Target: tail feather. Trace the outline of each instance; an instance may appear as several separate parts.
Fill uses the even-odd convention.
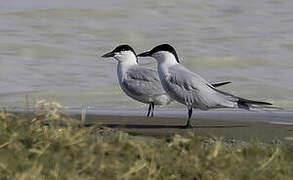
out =
[[[241,98],[239,98],[238,102],[250,104],[259,105],[273,105],[271,103],[259,101],[250,100]]]
[[[233,82],[227,81],[222,82],[212,83],[212,85],[213,87],[217,87],[221,86],[232,83]]]
[[[251,107],[256,107],[254,106],[253,105],[261,106],[259,107],[264,107],[272,105],[271,103],[259,101],[250,100],[241,98],[238,98],[237,105],[238,103],[238,107],[243,109],[250,110]]]
[[[212,86],[209,86],[213,89],[219,93],[227,97],[230,101],[237,102],[238,108],[249,110],[256,108],[259,109],[267,109],[265,108],[274,109],[281,109],[283,108],[275,107],[270,106],[274,104],[266,102],[250,100],[238,97],[226,92],[219,90]]]

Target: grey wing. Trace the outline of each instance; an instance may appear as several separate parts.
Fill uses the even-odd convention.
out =
[[[194,85],[193,81],[189,76],[189,75],[185,73],[181,73],[177,71],[178,72],[171,73],[167,78],[166,76],[166,80],[164,83],[166,89],[171,97],[184,104],[188,105],[192,105],[197,99],[198,88]]]
[[[162,87],[158,76],[157,72],[153,70],[139,67],[135,68],[133,68],[127,71],[125,79],[124,77],[123,85],[126,89],[128,91],[134,95],[137,96],[150,96],[150,97],[162,94],[166,94]]]
[[[159,82],[160,80],[159,81],[158,73],[154,70],[141,67],[137,66],[139,67],[132,68],[128,70],[127,75],[130,79],[140,80],[144,81],[155,82]]]
[[[179,67],[177,71],[182,74],[183,72],[183,74],[187,74],[187,78],[193,80],[193,82],[197,81],[197,83],[203,83],[210,87],[210,86],[217,87],[232,83],[233,82],[228,81],[218,82],[212,83],[207,81],[203,78],[197,74],[188,70],[184,67],[183,66],[179,66]]]
[[[179,67],[175,69],[171,69],[171,74],[168,78],[168,83],[173,94],[171,97],[178,100],[183,103],[187,105],[197,106],[202,109],[207,109],[210,107],[219,106],[230,106],[230,103],[227,104],[227,100],[234,99],[234,97],[227,94],[221,94],[215,90],[212,85],[200,76],[184,68]],[[178,97],[172,97],[176,95]]]

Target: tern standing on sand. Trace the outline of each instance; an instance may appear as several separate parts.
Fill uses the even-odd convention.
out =
[[[240,108],[248,110],[252,107],[256,106],[271,105],[271,103],[249,100],[241,98],[225,92],[221,91],[217,89],[199,75],[189,70],[182,65],[180,63],[179,59],[175,50],[171,45],[167,44],[163,44],[153,48],[153,49],[147,52],[142,53],[138,55],[143,57],[150,56],[156,59],[158,64],[157,68],[161,83],[164,89],[168,94],[172,98],[178,102],[183,104],[187,106],[188,110],[188,118],[185,126],[184,127],[188,128],[192,128],[190,120],[192,115],[192,108],[197,108],[203,110],[207,110],[213,108]]]
[[[103,55],[104,58],[113,57],[118,61],[117,70],[117,74],[120,86],[125,93],[130,97],[138,101],[149,105],[148,114],[147,112],[147,117],[153,117],[153,112],[155,105],[166,105],[170,103],[171,99],[164,90],[160,82],[157,72],[154,70],[148,69],[138,65],[137,61],[137,57],[135,52],[131,46],[127,45],[120,45],[110,52]]]

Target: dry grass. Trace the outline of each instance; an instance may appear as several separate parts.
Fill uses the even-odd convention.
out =
[[[98,127],[82,128],[79,120],[72,119],[65,113],[63,107],[56,103],[42,102],[36,106],[36,114],[34,118],[10,114],[4,112],[0,113],[0,179],[19,179],[23,180],[42,179],[112,179],[215,179],[223,180],[228,179],[289,179],[293,178],[293,147],[288,145],[274,144],[269,145],[256,142],[251,142],[244,145],[240,142],[231,144],[219,139],[208,137],[200,137],[194,134],[184,136],[176,135],[171,138],[159,139],[140,136],[133,136],[116,130]],[[43,125],[44,120],[50,122],[48,126]],[[60,122],[68,125],[59,127]]]

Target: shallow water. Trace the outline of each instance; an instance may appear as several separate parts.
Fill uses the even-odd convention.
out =
[[[3,106],[24,107],[26,93],[31,104],[40,99],[55,100],[69,107],[79,107],[86,105],[93,107],[137,108],[145,106],[128,98],[119,88],[116,76],[116,64],[114,59],[101,59],[100,55],[113,49],[116,45],[124,43],[132,45],[138,52],[149,49],[160,43],[171,43],[177,50],[182,63],[197,72],[210,81],[217,81],[228,80],[234,83],[221,88],[237,95],[252,99],[267,100],[281,107],[289,109],[293,109],[293,59],[293,1],[285,0],[234,1],[226,0],[218,0],[206,1],[200,0],[183,2],[174,0],[144,1],[99,1],[89,0],[79,1],[53,0],[46,2],[36,0],[10,1],[0,0],[0,102]],[[149,58],[139,60],[150,67],[156,67],[155,62]],[[173,104],[168,107],[184,107],[177,104]]]

